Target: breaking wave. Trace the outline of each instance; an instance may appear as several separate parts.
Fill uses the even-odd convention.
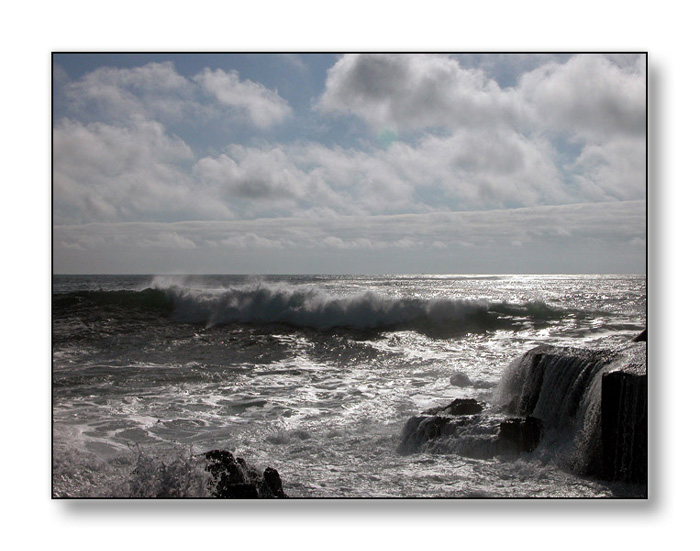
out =
[[[555,308],[542,301],[532,301],[521,303],[495,302],[481,299],[429,298],[402,297],[383,295],[373,291],[367,291],[346,295],[332,294],[314,285],[295,285],[262,281],[231,287],[210,289],[190,287],[164,279],[154,278],[149,288],[139,291],[88,291],[62,295],[53,302],[60,307],[93,302],[100,306],[148,309],[167,313],[180,322],[212,325],[236,323],[255,324],[282,324],[319,330],[341,328],[362,330],[369,329],[414,329],[426,332],[437,331],[477,332],[500,329],[517,329],[525,326],[540,325],[567,317],[579,317],[587,315],[584,311]]]

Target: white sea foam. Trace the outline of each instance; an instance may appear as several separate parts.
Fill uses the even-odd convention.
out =
[[[53,435],[55,495],[107,496],[138,495],[198,495],[203,477],[188,478],[188,448],[181,461],[179,449],[193,447],[194,455],[212,449],[226,449],[254,464],[276,467],[290,496],[340,497],[579,496],[612,495],[607,484],[560,469],[557,463],[535,454],[511,462],[454,455],[395,454],[402,428],[410,417],[463,396],[486,402],[507,363],[542,342],[576,346],[583,337],[628,342],[645,324],[645,284],[640,278],[534,277],[469,278],[283,276],[262,278],[242,276],[173,277],[112,277],[63,280],[54,296]],[[455,387],[449,380],[455,372],[468,376],[469,385]]]
[[[539,300],[520,303],[495,302],[484,299],[445,298],[421,298],[405,296],[388,296],[372,290],[346,295],[333,294],[317,286],[261,281],[231,287],[206,288],[171,278],[159,277],[152,282],[152,287],[163,290],[174,300],[175,314],[180,321],[205,322],[211,325],[222,323],[280,323],[323,330],[336,327],[368,329],[412,325],[422,328],[446,328],[479,331],[501,327],[508,327],[526,321],[543,321],[583,313],[554,308]]]

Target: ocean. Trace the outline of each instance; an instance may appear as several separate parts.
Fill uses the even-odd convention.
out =
[[[512,369],[527,351],[541,344],[619,351],[646,327],[646,277],[637,275],[251,276],[54,276],[52,307],[52,490],[54,497],[211,497],[211,476],[201,454],[211,450],[227,450],[262,470],[269,466],[277,470],[289,498],[430,498],[635,497],[646,495],[646,485],[606,481],[578,469],[573,437],[544,438],[534,450],[514,455],[472,453],[470,446],[405,448],[408,419],[461,398],[471,398],[484,405],[484,411],[461,438],[492,443],[496,424],[503,419],[501,399]],[[573,420],[583,414],[567,405]],[[588,394],[576,398],[583,411]]]

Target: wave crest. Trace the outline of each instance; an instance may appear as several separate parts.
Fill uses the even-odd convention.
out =
[[[260,281],[229,287],[198,287],[193,281],[179,282],[172,279],[156,278],[144,290],[84,291],[54,296],[54,308],[58,311],[92,305],[100,308],[121,309],[126,313],[135,309],[149,311],[171,316],[180,323],[203,323],[208,326],[233,323],[258,324],[280,324],[322,330],[337,328],[360,330],[378,330],[411,329],[438,336],[445,336],[502,329],[516,330],[534,326],[543,326],[566,317],[586,317],[586,312],[552,307],[541,300],[521,303],[496,302],[483,299],[406,297],[385,295],[370,290],[346,295],[330,293],[319,286],[278,282]]]
[[[472,332],[515,327],[530,322],[536,323],[565,316],[569,312],[551,307],[541,301],[515,304],[477,299],[395,297],[367,291],[349,295],[334,295],[316,286],[261,282],[220,289],[196,289],[165,281],[163,289],[173,301],[175,316],[179,321],[210,324],[235,323],[267,324],[277,323],[323,330],[335,328],[370,329],[410,328],[425,331],[450,329],[462,332]],[[159,286],[156,279],[152,284]]]

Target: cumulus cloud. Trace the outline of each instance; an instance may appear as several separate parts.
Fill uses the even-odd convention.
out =
[[[646,123],[646,75],[642,57],[632,56],[631,62],[621,65],[603,55],[577,55],[564,64],[550,63],[523,75],[519,84],[519,93],[532,111],[533,120],[539,121],[549,129],[558,132],[572,135],[581,139],[606,140],[613,136],[644,135]]]
[[[571,199],[554,162],[551,148],[547,142],[527,139],[515,132],[505,129],[495,134],[493,141],[484,141],[480,133],[464,129],[446,137],[427,136],[414,145],[398,142],[389,147],[364,151],[336,147],[332,148],[313,143],[297,143],[285,146],[252,147],[232,146],[226,154],[200,159],[195,166],[194,173],[204,182],[217,184],[229,199],[264,200],[268,202],[290,201],[288,205],[296,209],[315,207],[328,208],[343,214],[358,213],[419,212],[437,207],[431,194],[438,188],[452,209],[490,208],[564,202]]]
[[[417,187],[426,182],[436,183],[451,198],[458,208],[493,208],[501,206],[520,206],[571,201],[571,196],[564,186],[549,142],[535,138],[528,139],[513,130],[505,128],[491,133],[487,141],[479,130],[462,129],[447,137],[427,136],[415,148],[404,145],[393,148],[388,154],[395,166],[403,166]]]
[[[204,181],[217,183],[221,186],[224,195],[233,198],[280,200],[303,197],[308,186],[308,176],[289,161],[287,153],[281,147],[261,148],[247,148],[240,146],[231,146],[228,154],[223,154],[215,158],[207,157],[199,160],[193,169],[196,175]]]
[[[57,223],[65,223],[149,219],[173,219],[187,214],[210,217],[231,215],[223,205],[204,194],[198,194],[195,185],[182,165],[193,158],[191,148],[177,137],[168,135],[161,124],[151,121],[141,122],[129,127],[116,126],[102,123],[85,124],[64,119],[55,126],[53,134],[53,160],[54,216]]]
[[[67,83],[64,92],[71,103],[75,114],[83,116],[90,115],[112,121],[129,121],[159,118],[173,120],[197,109],[195,98],[196,87],[190,80],[178,74],[171,62],[163,63],[150,63],[140,67],[130,68],[120,68],[102,67],[88,73],[75,82]]]
[[[521,60],[529,69],[517,72],[513,64],[517,56],[511,56],[509,72],[518,75],[513,86],[503,88],[488,74],[494,72],[495,57],[456,59],[441,55],[355,54],[342,57],[329,71],[325,91],[318,104],[320,111],[358,116],[381,135],[381,129],[394,128],[406,132],[424,130],[418,146],[392,147],[394,155],[403,147],[402,167],[410,167],[410,174],[435,183],[442,191],[462,199],[458,206],[488,207],[597,200],[637,199],[645,195],[646,73],[643,56],[629,55],[610,56],[591,54],[563,57],[543,56]],[[581,151],[575,159],[565,158],[571,154],[560,151],[558,140],[575,142]],[[484,68],[464,63],[479,59]]]
[[[330,148],[315,144],[293,144],[286,146],[253,147],[231,146],[226,154],[201,159],[194,167],[195,174],[205,183],[218,186],[223,197],[232,204],[242,201],[253,202],[245,207],[249,213],[263,209],[270,205],[285,209],[288,214],[305,210],[328,209],[337,213],[378,212],[384,211],[389,205],[409,207],[411,188],[396,172],[395,168],[374,155],[350,149]]]
[[[206,92],[212,95],[223,105],[244,111],[257,126],[265,128],[282,121],[290,115],[292,111],[287,102],[274,91],[268,89],[258,83],[247,80],[241,80],[237,72],[233,70],[226,72],[220,69],[212,70],[207,68],[193,78]]]
[[[250,80],[241,80],[235,70],[227,72],[205,68],[191,79],[177,73],[173,62],[162,62],[131,68],[99,68],[86,74],[77,81],[67,83],[63,91],[75,115],[81,118],[88,116],[99,118],[106,122],[121,123],[153,119],[162,122],[186,120],[210,120],[227,111],[233,111],[257,127],[266,128],[281,122],[293,113],[288,104],[278,93]]]
[[[456,59],[443,55],[354,54],[344,56],[329,71],[325,90],[319,102],[319,108],[325,112],[338,112],[356,115],[375,128],[392,127],[401,129],[441,127],[447,128],[478,127],[492,127],[505,124],[521,130],[546,129],[588,138],[598,138],[615,134],[641,134],[645,130],[646,78],[642,56],[629,56],[618,59],[595,54],[584,54],[572,57],[564,62],[553,60],[519,75],[517,86],[503,88],[480,67],[462,67]]]
[[[564,63],[572,56],[568,54],[545,54],[541,53],[533,54],[522,53],[516,54],[510,53],[492,54],[455,54],[451,56],[459,62],[462,67],[481,70],[490,78],[496,81],[501,88],[513,87],[517,86],[518,80],[522,75],[548,63]]]
[[[197,159],[188,145],[158,122],[145,118],[156,97],[168,90],[177,92],[182,100],[196,83],[236,108],[245,109],[262,126],[287,115],[286,103],[274,93],[231,72],[203,70],[192,81],[179,76],[171,63],[151,64],[135,69],[101,69],[88,74],[78,83],[85,94],[94,86],[94,96],[141,115],[123,124],[60,122],[54,132],[56,211],[58,221],[225,218],[279,215],[372,214],[511,207],[596,201],[637,199],[644,196],[645,156],[644,136],[634,135],[632,122],[615,134],[604,125],[619,126],[604,113],[628,118],[625,111],[610,107],[599,115],[594,104],[616,105],[633,96],[638,76],[640,63],[621,64],[601,56],[546,63],[523,75],[519,91],[506,94],[479,69],[464,69],[453,59],[442,56],[356,56],[343,57],[329,72],[326,93],[320,102],[327,109],[341,106],[378,124],[453,125],[447,133],[424,133],[411,141],[358,148],[332,147],[313,142],[258,145],[231,145],[222,152]],[[525,132],[521,128],[526,115],[543,120],[543,131],[557,124],[587,138],[576,158],[562,161],[553,141],[541,132]],[[590,105],[574,90],[585,76],[608,83]],[[465,124],[468,113],[477,113],[492,125]],[[591,139],[598,118],[606,141]],[[556,98],[560,98],[549,119],[544,114]],[[589,125],[576,124],[576,116]],[[637,114],[639,106],[628,108]]]
[[[587,144],[569,169],[580,191],[581,196],[598,201],[624,200],[641,198],[645,196],[646,173],[646,144],[644,138],[622,136],[603,143]]]
[[[73,118],[58,119],[54,127],[54,218],[59,236],[53,245],[71,258],[119,247],[131,251],[200,255],[241,254],[298,251],[346,254],[384,251],[393,255],[414,250],[485,252],[489,246],[527,251],[571,244],[611,243],[605,232],[638,252],[645,225],[641,207],[645,194],[646,158],[645,138],[646,78],[643,57],[591,55],[508,58],[509,65],[490,58],[390,54],[343,56],[331,67],[313,115],[331,128],[340,113],[365,122],[370,134],[355,142],[302,139],[283,123],[294,113],[278,92],[241,77],[237,71],[204,68],[191,78],[179,75],[172,63],[154,63],[131,69],[100,68],[72,82],[60,70],[54,83],[73,107]],[[235,130],[265,129],[266,142],[258,137],[200,145],[201,124],[213,120],[232,122],[249,121]],[[172,121],[188,121],[198,129],[190,136]],[[84,232],[66,225],[108,221],[114,225],[92,225]]]
[[[480,69],[462,68],[455,59],[442,55],[355,54],[343,56],[329,71],[325,90],[318,107],[325,112],[343,112],[357,115],[376,128],[389,127],[407,129],[441,126],[451,128],[467,125],[492,126],[517,118],[518,108],[511,93],[504,91]]]

